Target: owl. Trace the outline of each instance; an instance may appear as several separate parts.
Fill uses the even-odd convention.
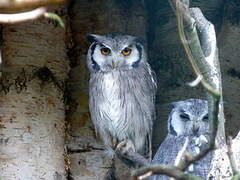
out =
[[[91,43],[87,56],[87,65],[90,72],[89,89],[89,106],[91,118],[94,125],[96,132],[101,138],[105,146],[109,150],[115,150],[117,144],[124,142],[134,151],[146,156],[151,156],[151,149],[152,127],[153,121],[155,114],[155,104],[154,106],[156,87],[156,83],[153,72],[147,60],[147,56],[142,39],[128,35],[115,34],[101,35],[90,34],[87,38]]]
[[[177,157],[184,144],[187,142],[186,151],[193,155],[197,155],[201,151],[206,148],[209,144],[210,129],[209,125],[208,110],[207,101],[199,99],[188,99],[184,101],[180,101],[172,103],[173,107],[168,119],[168,133],[165,139],[159,148],[152,161],[152,164],[163,164],[174,165]],[[207,179],[207,176],[210,170],[211,162],[213,155],[211,152],[208,155],[199,161],[189,166],[187,172],[203,178],[203,179]],[[169,179],[169,177],[161,175],[155,175],[150,178],[150,180],[164,180]]]

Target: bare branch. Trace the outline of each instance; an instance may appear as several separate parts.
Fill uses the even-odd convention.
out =
[[[134,179],[140,179],[137,177],[143,177],[143,175],[149,174],[150,171],[152,176],[153,173],[154,174],[163,174],[168,176],[171,177],[175,178],[179,180],[202,180],[201,178],[194,176],[190,174],[187,174],[180,170],[176,167],[175,166],[163,165],[149,165],[151,166],[146,166],[136,170],[132,172],[132,177],[134,177]],[[144,177],[146,177],[145,175]]]
[[[26,10],[38,8],[44,6],[57,5],[62,4],[66,2],[66,0],[1,0],[0,3],[0,10]]]
[[[199,74],[195,80],[187,84],[191,87],[194,87],[198,85],[202,80],[203,79],[202,75]]]
[[[43,16],[46,12],[48,10],[44,7],[40,7],[42,8],[38,8],[34,10],[28,12],[12,14],[0,14],[0,23],[7,23],[9,24],[22,22],[30,20],[33,20]]]
[[[187,136],[184,144],[182,148],[178,153],[177,157],[176,157],[174,165],[177,166],[178,166],[181,161],[181,160],[184,156],[186,151],[187,146],[189,142],[189,140]]]
[[[147,178],[151,176],[152,175],[152,171],[149,172],[143,175],[138,177],[139,180],[142,180]]]
[[[14,14],[0,14],[0,23],[5,24],[10,24],[23,22],[31,20],[34,20],[39,18],[43,16],[46,18],[51,19],[57,21],[59,25],[63,28],[65,28],[65,25],[61,18],[56,14],[54,13],[47,12],[47,8],[43,7],[27,12],[20,13]]]
[[[117,149],[116,152],[117,156],[121,159],[121,158],[125,158],[135,163],[140,166],[146,166],[150,165],[150,162],[138,153],[131,150],[127,151],[124,152],[124,153],[120,150],[122,149]]]
[[[9,24],[23,22],[30,20],[33,20],[39,18],[43,16],[54,20],[58,22],[60,26],[64,28],[64,24],[60,17],[54,13],[49,13],[45,12],[47,11],[45,6],[56,5],[62,4],[66,2],[66,0],[1,0],[0,3],[0,12],[1,10],[0,19],[0,23],[5,24],[3,23]]]
[[[187,147],[189,143],[189,140],[187,136],[185,139],[185,142],[181,150],[179,151],[174,163],[174,166],[178,166],[182,159],[183,158],[185,158],[185,155]],[[175,179],[171,177],[169,180],[173,180]]]

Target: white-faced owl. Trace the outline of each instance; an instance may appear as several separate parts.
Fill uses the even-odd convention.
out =
[[[147,60],[147,56],[142,40],[134,36],[117,34],[99,35],[90,34],[87,39],[92,43],[88,50],[87,59],[87,65],[90,71],[89,92],[89,105],[91,117],[93,123],[96,131],[100,136],[108,150],[114,150],[117,144],[123,141],[126,141],[134,151],[146,156],[151,156],[151,149],[152,127],[153,121],[155,114],[155,102],[156,83],[153,72]]]
[[[197,154],[204,149],[206,149],[209,144],[210,128],[208,114],[208,108],[207,101],[199,99],[186,99],[188,100],[175,102],[171,104],[173,108],[168,118],[168,133],[165,139],[159,148],[152,161],[152,164],[159,164],[174,165],[176,159],[180,150],[182,149],[187,138],[188,142],[185,150],[193,155]],[[189,166],[187,172],[206,179],[211,167],[212,153],[210,152],[207,156],[193,164]],[[169,179],[169,177],[161,175],[157,175],[150,178],[152,180],[164,180]]]

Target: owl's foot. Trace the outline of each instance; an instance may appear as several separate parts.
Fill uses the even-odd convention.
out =
[[[133,162],[129,156],[130,154],[135,153],[135,147],[133,143],[131,143],[133,142],[129,140],[125,140],[123,141],[118,144],[117,145],[115,149],[116,154],[118,158],[119,159],[125,164],[129,167],[134,167],[136,166],[134,162],[134,160]]]
[[[135,150],[136,152],[135,147],[132,141],[128,140],[125,140],[121,142],[117,145],[116,150],[117,152],[121,152],[122,155],[123,153],[123,155],[130,151],[131,151],[135,152]]]
[[[135,168],[143,166],[149,165],[149,163],[147,159],[146,159],[141,155],[137,152],[136,151],[134,144],[129,140],[125,140],[121,142],[117,145],[117,146],[115,150],[118,157],[120,159],[128,166],[131,167],[135,167]]]

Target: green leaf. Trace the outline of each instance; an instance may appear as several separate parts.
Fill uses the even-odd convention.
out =
[[[47,11],[44,15],[45,17],[53,20],[57,21],[59,25],[63,28],[65,28],[65,25],[62,19],[61,18],[61,17],[54,13],[48,12]]]

